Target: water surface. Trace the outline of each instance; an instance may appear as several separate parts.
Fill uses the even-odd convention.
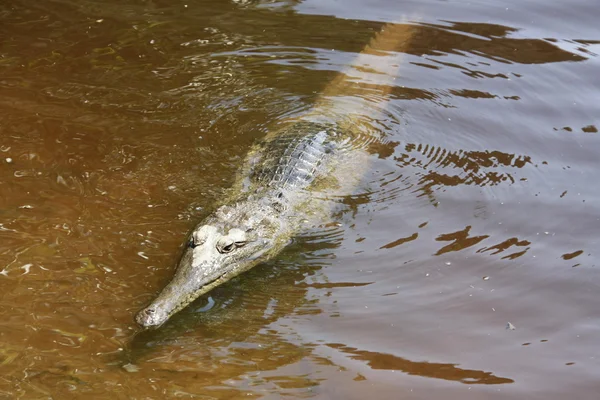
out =
[[[0,3],[0,396],[7,398],[204,398],[277,397],[449,399],[592,399],[600,390],[599,238],[600,216],[598,109],[600,98],[598,9],[594,1],[313,1],[167,1],[18,0]],[[383,138],[358,189],[338,198],[343,209],[330,221],[299,238],[278,259],[253,270],[195,302],[157,332],[139,333],[132,318],[170,278],[184,236],[228,187],[249,146],[287,118],[307,112],[339,72],[351,75],[362,87],[345,100],[368,99],[386,108],[375,120],[362,115]],[[410,27],[410,41],[379,56],[381,63],[351,67],[357,54],[383,25],[400,21]],[[368,90],[390,80],[389,70],[377,70],[378,65],[397,65],[387,104]]]

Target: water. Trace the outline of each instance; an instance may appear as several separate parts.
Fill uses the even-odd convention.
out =
[[[600,223],[598,168],[599,13],[594,1],[420,1],[153,1],[16,1],[0,3],[0,396],[7,398],[212,398],[267,397],[455,399],[592,399],[600,389],[598,234]],[[383,23],[408,20],[413,34],[402,50],[385,55],[398,69],[385,113],[370,122],[384,138],[358,190],[339,199],[344,208],[334,220],[296,240],[277,260],[256,268],[194,303],[157,332],[138,333],[132,317],[169,280],[184,236],[231,183],[236,169],[251,145],[284,119],[307,111],[340,70],[355,74],[366,89],[351,95],[366,99],[383,76],[367,69],[348,70],[355,57]]]

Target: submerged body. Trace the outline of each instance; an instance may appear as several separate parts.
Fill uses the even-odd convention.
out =
[[[156,327],[165,322],[169,317],[206,292],[279,253],[298,232],[302,223],[310,214],[319,212],[311,194],[313,188],[326,179],[343,151],[344,142],[333,126],[307,121],[297,121],[259,144],[250,152],[227,201],[197,226],[190,234],[175,276],[154,301],[137,315],[136,322],[143,327]]]
[[[357,118],[353,118],[351,113],[360,114],[365,112],[366,107],[347,111],[337,109],[338,118],[332,123],[317,122],[322,115],[333,115],[331,106],[322,101],[310,116],[303,120],[291,121],[284,128],[270,134],[250,151],[228,198],[191,232],[174,277],[151,304],[137,314],[136,323],[145,328],[158,327],[180,310],[200,296],[252,267],[277,255],[301,229],[304,222],[314,216],[326,218],[329,211],[327,204],[314,197],[343,182],[332,181],[331,176],[336,169],[350,166],[355,172],[366,169],[366,165],[360,165],[352,152],[360,150],[358,137],[362,135]],[[381,54],[380,50],[397,50],[398,44],[405,44],[411,36],[410,25],[386,25],[360,55]],[[341,73],[325,90],[322,99],[356,93],[357,85]],[[390,92],[390,85],[377,88],[382,96]]]

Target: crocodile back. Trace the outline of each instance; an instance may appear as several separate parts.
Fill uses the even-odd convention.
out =
[[[308,122],[298,122],[285,129],[279,134],[267,139],[260,144],[257,153],[259,161],[253,171],[251,179],[253,183],[276,190],[300,190],[308,188],[320,174],[323,165],[331,154],[335,147],[336,132],[334,128],[326,125]]]

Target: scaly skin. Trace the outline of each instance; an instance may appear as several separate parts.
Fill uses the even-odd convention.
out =
[[[163,324],[174,314],[205,293],[258,264],[276,256],[301,229],[303,221],[312,216],[325,217],[330,211],[325,203],[314,198],[315,193],[322,193],[340,184],[330,177],[334,171],[351,161],[351,168],[360,167],[354,155],[349,155],[353,140],[358,136],[360,119],[352,116],[364,112],[361,106],[357,111],[332,108],[331,98],[356,93],[357,85],[342,73],[325,91],[314,112],[303,121],[293,121],[285,128],[270,134],[250,151],[229,195],[215,211],[192,230],[173,279],[151,303],[137,314],[136,323],[145,328],[154,328]],[[382,50],[399,50],[398,45],[407,43],[411,36],[410,25],[385,25],[361,54],[373,56]],[[330,118],[337,113],[335,124],[315,122],[325,115]],[[390,86],[382,85],[379,91],[382,96],[389,94]]]
[[[203,294],[258,264],[277,255],[299,231],[303,219],[307,218],[307,210],[318,211],[310,195],[311,189],[318,185],[335,164],[334,152],[342,143],[332,127],[310,122],[296,122],[278,134],[256,146],[249,154],[245,167],[239,174],[228,200],[197,226],[192,231],[174,277],[154,301],[137,315],[136,322],[146,328],[160,326],[172,315]]]

